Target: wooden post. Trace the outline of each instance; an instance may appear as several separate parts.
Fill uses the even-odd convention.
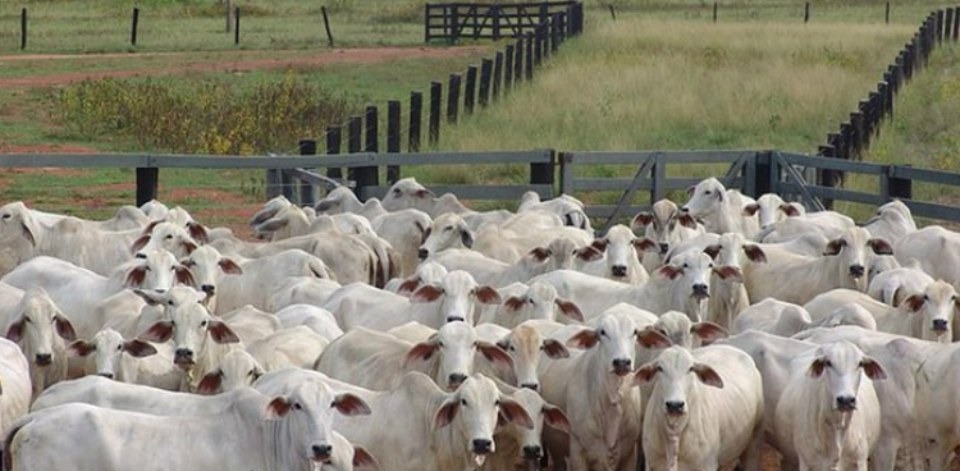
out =
[[[515,48],[514,44],[508,44],[505,49],[504,63],[503,86],[504,94],[511,88],[513,79],[514,69],[514,58]]]
[[[495,102],[499,98],[501,89],[501,83],[504,58],[504,54],[498,50],[495,55],[493,70],[492,98]]]
[[[225,31],[226,33],[230,33],[232,29],[233,20],[231,15],[233,11],[231,0],[224,0],[223,5],[224,3],[225,18],[226,22]]]
[[[316,190],[313,184],[304,180],[299,180],[299,187],[300,191],[299,198],[299,202],[301,206],[308,206],[313,207],[316,203]],[[316,155],[317,151],[317,142],[314,140],[300,140],[299,145],[300,155]]]
[[[952,37],[953,41],[958,41],[960,38],[960,6],[956,6],[954,9],[954,20],[953,24]]]
[[[323,19],[325,29],[328,39],[328,43],[329,47],[334,47],[334,39],[330,27],[328,15],[327,11],[325,6],[321,6],[321,11]]]
[[[21,34],[20,49],[23,50],[27,47],[27,8],[23,7],[21,10]]]
[[[432,146],[438,144],[440,129],[440,121],[442,94],[442,83],[435,81],[431,82],[430,95],[429,124],[429,141]]]
[[[466,115],[472,115],[474,108],[474,103],[476,95],[476,88],[477,70],[476,66],[470,65],[467,69],[466,83],[464,93],[464,110]]]
[[[386,153],[401,153],[401,103],[397,100],[390,100],[388,104]],[[400,179],[400,167],[397,165],[389,165],[387,168],[387,182],[391,185]]]
[[[543,31],[545,23],[542,23],[536,27],[533,37],[533,41],[535,41],[533,45],[533,55],[534,63],[537,67],[541,64],[542,58],[543,42],[545,35]]]
[[[561,31],[562,19],[563,13],[559,13],[554,14],[553,19],[551,23],[551,39],[550,43],[551,47],[551,54],[556,53],[559,47]]]
[[[716,23],[718,22],[718,2],[715,1],[713,5],[713,22]]]
[[[340,154],[341,150],[342,134],[341,126],[337,125],[338,126],[328,126],[326,130],[326,153],[329,155],[335,155]],[[342,180],[342,168],[327,168],[327,176],[332,179]]]
[[[285,170],[277,170],[279,178],[279,184],[282,195],[289,201],[296,203],[296,197],[297,193],[295,190],[295,184],[291,175]]]
[[[533,52],[534,38],[533,34],[528,34],[525,41],[526,50],[525,53],[526,58],[525,71],[525,79],[528,81],[532,80],[533,76],[533,67],[534,63]]]
[[[367,106],[365,113],[365,137],[364,152],[370,152],[374,153],[379,152],[379,127],[378,108],[375,106]],[[375,187],[379,184],[379,167],[375,166],[370,166],[360,167],[356,169],[356,177],[358,192],[357,194],[362,198],[366,198],[366,188]]]
[[[422,105],[423,97],[421,92],[416,91],[412,91],[410,98],[410,110],[408,130],[408,152],[419,152],[420,148],[421,137]]]
[[[551,158],[549,163],[530,163],[530,185],[554,185],[554,173],[555,152],[551,150]]]
[[[937,10],[936,15],[935,25],[933,34],[935,38],[938,45],[942,43],[944,26],[944,12],[941,8],[941,10]]]
[[[841,177],[835,170],[829,169],[819,169],[817,175],[818,180],[817,182],[818,186],[831,187],[829,188],[835,187],[840,183]],[[818,154],[825,157],[836,157],[836,149],[833,145],[819,146]],[[833,199],[822,199],[822,203],[826,209],[833,209]]]
[[[159,168],[136,168],[136,204],[138,207],[152,200],[157,198],[158,190],[158,186]]]
[[[450,43],[456,43],[459,38],[459,32],[460,28],[459,24],[458,7],[455,5],[450,6],[451,11],[450,18]]]
[[[810,2],[806,2],[805,4],[804,17],[804,23],[808,23],[810,18]]]
[[[457,73],[450,74],[449,81],[447,107],[447,121],[451,124],[457,124],[458,118],[459,99],[461,82],[461,75]]]
[[[888,24],[890,23],[890,2],[888,1],[886,2],[885,11],[885,23]]]
[[[134,7],[132,14],[131,39],[131,46],[135,47],[137,44],[137,34],[139,19],[139,15],[140,11],[138,7]]]
[[[952,7],[946,9],[945,18],[944,16],[943,39],[949,42],[952,38],[952,26],[954,14],[954,10]]]
[[[888,166],[887,171],[884,175],[887,181],[887,189],[889,198],[908,199],[913,199],[912,192],[912,179],[897,177],[891,175],[894,171],[896,166]],[[905,163],[904,167],[911,167],[913,166]]]
[[[431,3],[424,3],[424,35],[425,33],[424,42],[429,43],[431,39],[431,28],[430,30],[431,22]]]
[[[525,45],[525,38],[520,38],[517,42],[515,61],[513,84],[512,87],[523,80],[525,64],[524,58],[526,46]]]
[[[352,154],[360,152],[362,147],[362,135],[363,121],[362,117],[356,116],[350,118],[348,122],[347,152]],[[357,167],[348,167],[347,174],[347,178],[352,181],[357,182],[353,190],[357,197],[361,199],[361,186],[358,180]]]
[[[493,61],[489,59],[482,59],[481,68],[479,92],[479,96],[478,100],[481,107],[485,107],[489,104],[490,90],[490,84],[492,76]]]
[[[616,19],[616,14],[614,8],[615,7],[611,4],[609,4],[608,7],[610,13],[613,21],[617,20]]]
[[[501,38],[500,24],[501,20],[501,5],[494,5],[490,7],[493,18],[493,22],[492,26],[493,32],[493,40],[498,42]]]
[[[239,45],[240,39],[240,8],[236,7],[234,16],[235,22],[234,35],[234,39],[235,45]]]

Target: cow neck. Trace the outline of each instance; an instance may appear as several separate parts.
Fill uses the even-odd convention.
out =
[[[596,412],[593,416],[600,420],[600,428],[603,432],[603,440],[609,450],[613,450],[616,446],[623,414],[622,393],[626,382],[632,375],[620,377],[609,371],[609,366],[604,364],[604,360],[598,349],[594,347],[578,357],[577,373],[573,376],[586,378],[587,397],[597,398],[593,402]]]

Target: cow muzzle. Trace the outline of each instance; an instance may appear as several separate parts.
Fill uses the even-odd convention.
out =
[[[611,267],[611,276],[618,278],[622,278],[627,276],[627,267],[624,265],[615,265]]]
[[[665,401],[665,408],[668,415],[675,416],[683,415],[685,412],[685,402],[681,401]]]
[[[330,463],[332,455],[332,445],[313,445],[311,448],[313,461],[325,463]]]
[[[48,366],[52,364],[52,354],[35,354],[35,361],[37,365],[42,367],[44,366]]]
[[[493,452],[493,441],[489,439],[474,439],[472,442],[472,453],[479,455],[485,455],[489,454]]]
[[[945,333],[949,328],[949,322],[944,319],[934,319],[932,325],[932,330],[940,334]]]
[[[851,265],[849,268],[849,273],[851,277],[856,278],[860,278],[864,276],[865,272],[865,267],[862,265]]]
[[[619,359],[614,359],[612,362],[613,372],[618,376],[622,377],[630,373],[632,361],[629,359],[621,358]]]
[[[697,300],[703,300],[709,298],[709,286],[705,284],[699,283],[692,286],[692,290],[691,297]]]
[[[843,412],[851,412],[856,410],[856,397],[852,396],[838,396],[836,399],[836,410]]]
[[[193,351],[188,349],[176,349],[173,362],[182,369],[188,369],[195,364],[194,355]]]

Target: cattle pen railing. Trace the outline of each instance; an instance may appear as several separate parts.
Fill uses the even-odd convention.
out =
[[[423,181],[439,194],[450,192],[465,200],[517,201],[525,191],[534,191],[545,199],[564,193],[594,201],[593,195],[605,191],[617,195],[615,204],[587,204],[587,213],[607,227],[677,190],[684,190],[708,175],[717,176],[729,188],[736,188],[753,197],[769,192],[778,193],[788,200],[801,202],[810,210],[829,209],[836,200],[877,206],[895,198],[902,199],[917,217],[960,222],[960,207],[929,200],[914,199],[914,187],[932,185],[955,188],[960,199],[960,173],[914,168],[908,165],[888,165],[797,154],[772,150],[600,152],[561,152],[546,149],[529,151],[388,154],[380,153],[361,153],[342,155],[218,156],[148,154],[0,154],[0,167],[105,168],[136,168],[137,205],[157,197],[160,168],[222,169],[263,169],[267,171],[267,196],[282,194],[292,201],[307,205],[315,203],[319,191],[346,184],[361,198],[382,197],[387,190],[386,182],[359,186],[350,175],[362,168],[394,167],[398,170],[410,166],[484,165],[491,166],[513,165],[529,169],[521,182],[516,171],[510,183],[439,185]],[[874,183],[875,191],[854,190],[833,186],[835,174],[846,174],[845,179],[869,179]],[[347,179],[329,178],[321,170],[347,168]],[[925,193],[939,196],[947,191],[939,190]]]
[[[549,1],[522,3],[493,3],[489,4],[461,2],[441,3],[425,3],[424,24],[425,43],[439,38],[453,43],[461,39],[488,39],[499,40],[506,37],[519,38],[529,34],[544,35],[549,33],[551,19],[555,19],[556,28],[570,36],[580,34],[583,26],[583,2],[571,1]]]

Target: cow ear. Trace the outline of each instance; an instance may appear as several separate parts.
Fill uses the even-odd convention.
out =
[[[194,243],[189,241],[183,240],[185,241],[181,241],[181,246],[184,251],[188,254],[190,254],[197,249],[198,246]]]
[[[409,350],[404,359],[404,367],[408,367],[409,364],[415,361],[428,361],[439,347],[435,341],[430,340],[428,341],[419,343]]]
[[[76,340],[77,335],[71,322],[64,315],[56,315],[54,318],[54,324],[58,335],[65,340],[70,341]]]
[[[443,293],[443,289],[433,285],[425,285],[421,287],[410,296],[410,301],[416,303],[422,303],[436,301]]]
[[[865,357],[860,361],[860,365],[863,369],[865,374],[872,380],[883,380],[887,378],[886,374],[883,367],[877,361],[870,357]]]
[[[634,385],[641,385],[652,381],[660,370],[659,366],[655,361],[642,366],[635,371],[634,378]]]
[[[158,297],[154,297],[154,292],[137,288],[132,290],[133,293],[145,301],[148,305],[155,306],[163,304],[166,301],[163,298],[161,293],[156,293]]]
[[[69,356],[85,357],[97,350],[96,349],[96,345],[87,341],[80,339],[70,343],[67,348]]]
[[[536,247],[529,252],[529,254],[535,261],[540,262],[544,262],[552,255],[552,251],[550,249],[542,247]]]
[[[553,339],[547,339],[543,341],[541,348],[549,358],[556,359],[568,358],[570,354],[568,349],[560,341]]]
[[[651,326],[647,326],[643,330],[636,333],[636,339],[639,344],[648,349],[663,349],[668,348],[673,345],[671,339]]]
[[[476,296],[477,300],[484,304],[492,304],[497,305],[501,303],[501,298],[498,292],[494,289],[488,286],[479,286],[473,290],[474,295]]]
[[[178,265],[180,266],[175,267],[175,274],[177,282],[184,285],[189,286],[194,286],[196,283],[192,273],[189,268],[183,265]]]
[[[800,216],[800,214],[796,207],[792,204],[786,203],[780,205],[779,208],[786,216],[791,217],[796,217]]]
[[[556,306],[560,309],[560,312],[570,318],[579,322],[584,322],[584,317],[580,309],[574,302],[557,298],[555,301]]]
[[[131,247],[131,253],[135,254],[141,250],[141,249],[147,245],[151,238],[151,234],[145,231],[145,233],[143,234],[134,241]]]
[[[575,256],[582,261],[587,262],[596,261],[603,257],[603,252],[595,247],[591,245],[578,249],[574,251]]]
[[[683,274],[683,269],[672,265],[665,265],[657,270],[657,273],[663,276],[672,280]]]
[[[727,330],[721,326],[712,322],[706,321],[694,324],[689,331],[700,339],[704,345],[708,345],[722,338],[726,338],[730,335]]]
[[[691,371],[695,373],[701,382],[707,385],[722,389],[724,386],[723,380],[715,370],[709,366],[701,363],[696,363],[691,367]]]
[[[842,239],[836,239],[829,242],[826,247],[823,253],[824,256],[831,256],[839,254],[842,249],[847,243]]]
[[[240,339],[237,335],[225,322],[213,320],[208,323],[208,331],[212,339],[217,343],[223,344],[234,343],[239,343]]]
[[[330,406],[337,409],[343,415],[348,416],[371,415],[371,410],[366,402],[361,398],[351,393],[342,393],[338,394]]]
[[[459,398],[453,397],[441,406],[436,413],[434,423],[436,429],[442,428],[450,424],[455,418],[459,410],[460,402]]]
[[[710,256],[714,261],[719,254],[721,250],[721,245],[717,244],[709,245],[703,249],[703,252]]]
[[[406,293],[415,291],[420,284],[421,280],[419,276],[414,276],[403,281],[398,288],[398,293]]]
[[[596,239],[589,245],[594,248],[600,252],[604,252],[606,249],[609,242],[608,239],[605,238],[601,239]]]
[[[287,226],[289,222],[286,218],[272,218],[256,226],[255,230],[258,232],[263,232],[267,233],[271,232],[275,232]]]
[[[198,223],[194,222],[187,223],[187,228],[190,235],[193,239],[199,242],[204,244],[208,242],[208,234],[206,228],[202,225]]]
[[[741,269],[738,267],[728,265],[716,267],[712,270],[716,274],[722,279],[735,282],[743,283],[743,275]]]
[[[743,247],[744,252],[751,261],[758,263],[765,263],[767,260],[766,255],[763,249],[756,245],[752,244],[745,244]]]
[[[570,423],[567,417],[561,408],[550,404],[545,404],[542,408],[542,412],[544,416],[544,420],[545,424],[555,429],[568,433],[570,432]]]
[[[477,341],[475,345],[478,351],[491,363],[508,368],[513,368],[513,361],[509,354],[501,348],[499,346],[482,341]]]
[[[750,217],[756,215],[760,208],[759,204],[755,203],[746,205],[743,209],[743,216]]]
[[[173,335],[174,331],[174,327],[172,321],[159,321],[147,329],[148,330],[139,336],[143,340],[158,343],[163,343],[168,341]]]
[[[146,265],[141,265],[131,269],[126,275],[124,287],[138,287],[142,285],[146,277]]]
[[[533,421],[522,405],[511,399],[502,396],[499,400],[499,414],[508,422],[512,422],[529,430],[532,430],[534,426]]]
[[[423,244],[430,236],[432,232],[432,227],[427,227],[426,229],[422,231],[421,244]]]
[[[692,185],[687,188],[686,192],[688,196],[688,197],[692,197],[694,194],[696,189],[696,185]]]
[[[470,230],[462,229],[461,232],[461,241],[464,246],[468,248],[472,248],[474,244],[475,239],[473,234]]]
[[[216,371],[206,374],[200,382],[197,388],[197,393],[201,395],[215,395],[221,388],[223,375],[221,370],[216,370]]]
[[[361,468],[375,470],[381,470],[380,466],[376,459],[363,447],[354,445],[354,454],[352,460],[353,466],[356,468]]]
[[[502,304],[510,311],[516,311],[520,309],[525,304],[525,300],[523,298],[512,296],[506,299]]]
[[[137,358],[142,358],[154,355],[158,352],[155,347],[148,343],[138,339],[133,339],[128,341],[124,342],[123,347],[124,351]]]
[[[925,302],[924,295],[922,294],[913,294],[905,299],[901,304],[906,307],[912,312],[919,312],[922,308]]]
[[[819,378],[829,363],[826,359],[822,357],[817,357],[811,364],[809,368],[809,373],[811,377],[815,378]]]
[[[693,229],[697,228],[698,224],[695,218],[688,214],[682,214],[678,216],[677,215],[676,219],[680,224],[682,226]]]
[[[566,341],[566,345],[570,347],[582,349],[589,349],[595,346],[599,342],[600,338],[599,334],[595,331],[591,329],[584,329]]]
[[[31,245],[31,246],[36,247],[36,242],[35,237],[33,232],[29,226],[25,221],[21,221],[21,227],[22,233],[24,237]]]
[[[640,212],[633,218],[632,222],[632,226],[637,227],[644,227],[650,224],[654,221],[654,217],[652,213],[646,212]]]
[[[293,404],[283,397],[276,397],[267,405],[266,414],[266,420],[275,420],[283,417],[293,408]]]
[[[233,274],[238,275],[243,274],[243,271],[239,264],[229,258],[222,258],[218,263],[221,270],[226,274]]]
[[[635,249],[640,252],[648,251],[655,252],[659,252],[659,244],[655,241],[649,238],[638,238],[633,241],[633,245]]]
[[[725,197],[725,191],[718,190],[717,192],[716,190],[717,198],[718,200],[722,202],[724,201]]]
[[[6,334],[6,338],[16,343],[20,341],[23,335],[23,331],[25,327],[26,319],[22,318],[10,325]]]
[[[883,239],[878,238],[874,238],[867,241],[867,245],[872,248],[875,254],[880,255],[893,255],[893,249],[889,242]]]

